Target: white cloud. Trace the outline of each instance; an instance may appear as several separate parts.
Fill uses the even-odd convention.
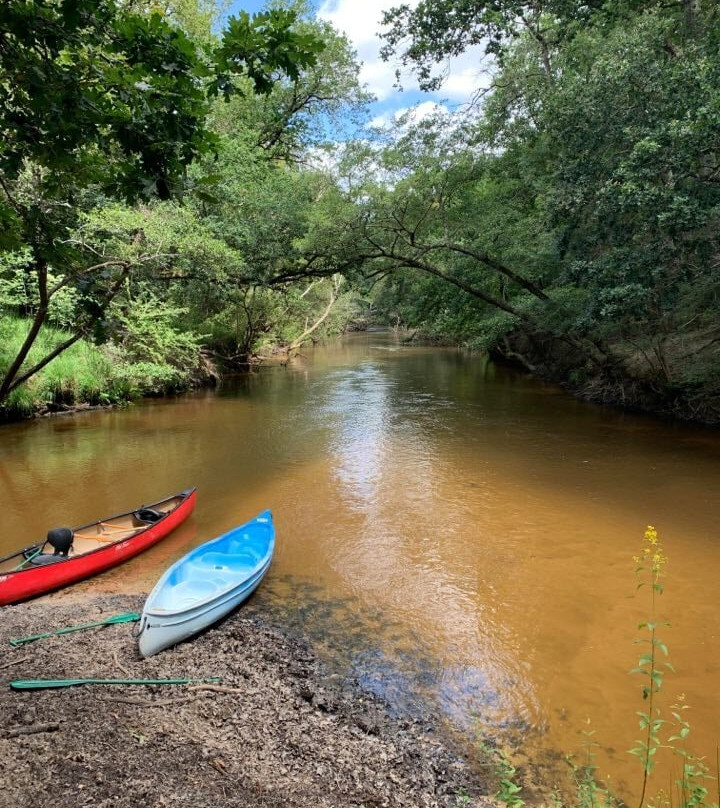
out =
[[[490,61],[481,48],[476,46],[468,50],[461,56],[451,62],[448,74],[440,93],[463,104],[473,98],[480,90],[487,89],[491,84],[492,79]]]
[[[307,151],[305,157],[307,164],[310,168],[332,174],[337,166],[341,152],[339,146],[333,149],[325,148],[310,147]]]
[[[379,55],[383,43],[378,34],[382,28],[381,22],[383,13],[398,4],[398,0],[323,0],[317,12],[319,17],[330,22],[338,30],[345,33],[356,50],[362,65],[360,78],[382,103],[397,93],[395,87],[397,63],[383,61]],[[451,63],[447,78],[439,92],[433,95],[460,104],[468,102],[480,87],[487,86],[488,78],[483,73],[483,47],[474,46]],[[408,91],[417,91],[417,83],[409,73],[403,73],[400,81]],[[418,0],[405,0],[410,8],[417,6]]]
[[[415,124],[429,117],[436,116],[450,116],[451,114],[447,107],[432,100],[428,100],[411,107],[404,107],[394,110],[388,110],[376,116],[371,120],[370,125],[374,128],[383,129],[387,129],[407,116],[406,124],[410,125]]]
[[[346,34],[356,50],[362,65],[360,78],[377,97],[381,101],[385,100],[394,93],[395,68],[392,64],[383,62],[379,54],[382,43],[378,35],[381,28],[382,13],[396,4],[395,0],[324,0],[317,13],[318,17],[328,21],[337,29]],[[418,0],[410,0],[409,5],[415,6]]]
[[[395,115],[392,110],[388,110],[372,118],[369,125],[373,128],[380,129],[385,129],[390,127],[393,123],[395,119]]]

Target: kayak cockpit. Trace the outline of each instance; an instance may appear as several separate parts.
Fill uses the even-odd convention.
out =
[[[208,553],[188,561],[175,569],[167,579],[165,587],[159,592],[156,600],[152,607],[164,611],[173,611],[186,608],[206,600],[245,581],[259,563],[261,559],[260,555],[248,549],[242,553],[229,554],[220,552]]]

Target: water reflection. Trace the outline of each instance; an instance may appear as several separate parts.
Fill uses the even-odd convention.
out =
[[[678,671],[667,684],[697,709],[693,732],[699,753],[715,747],[720,704],[710,699],[720,667],[714,649],[720,626],[714,595],[720,559],[716,522],[720,506],[720,439],[716,432],[615,413],[575,401],[559,390],[449,349],[400,346],[371,333],[307,352],[287,368],[270,368],[230,381],[219,391],[145,403],[123,410],[21,424],[0,429],[0,490],[4,519],[1,549],[27,544],[51,525],[88,521],[197,484],[199,506],[191,522],[150,552],[82,586],[146,591],[168,563],[194,545],[271,507],[278,528],[277,558],[256,602],[316,638],[347,671],[402,710],[432,710],[473,739],[478,727],[518,742],[535,761],[554,766],[560,753],[578,748],[589,715],[615,772],[624,777],[623,751],[635,740],[638,687],[626,674],[636,661],[635,628],[647,609],[636,591],[631,560],[647,523],[660,527],[670,559],[668,587],[662,604],[674,627],[665,637]]]

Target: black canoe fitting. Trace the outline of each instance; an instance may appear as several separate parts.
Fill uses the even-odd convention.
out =
[[[73,532],[70,528],[62,527],[49,530],[47,534],[47,541],[54,549],[54,555],[67,556],[72,546],[74,536]]]
[[[141,522],[154,523],[163,518],[166,514],[150,508],[142,508],[134,512],[134,517]]]

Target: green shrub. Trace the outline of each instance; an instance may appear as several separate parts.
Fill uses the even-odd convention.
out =
[[[68,348],[34,376],[13,391],[0,410],[0,414],[7,419],[26,417],[40,411],[85,403],[95,405],[123,403],[143,395],[156,395],[184,390],[191,386],[197,361],[198,349],[194,338],[168,327],[163,318],[169,316],[166,310],[159,319],[142,307],[142,323],[151,325],[143,332],[134,320],[130,344],[132,348],[111,344],[97,346],[82,339]],[[0,374],[12,363],[28,331],[29,320],[15,316],[0,316]],[[26,362],[26,366],[33,364],[70,336],[69,332],[48,326],[42,330]]]

